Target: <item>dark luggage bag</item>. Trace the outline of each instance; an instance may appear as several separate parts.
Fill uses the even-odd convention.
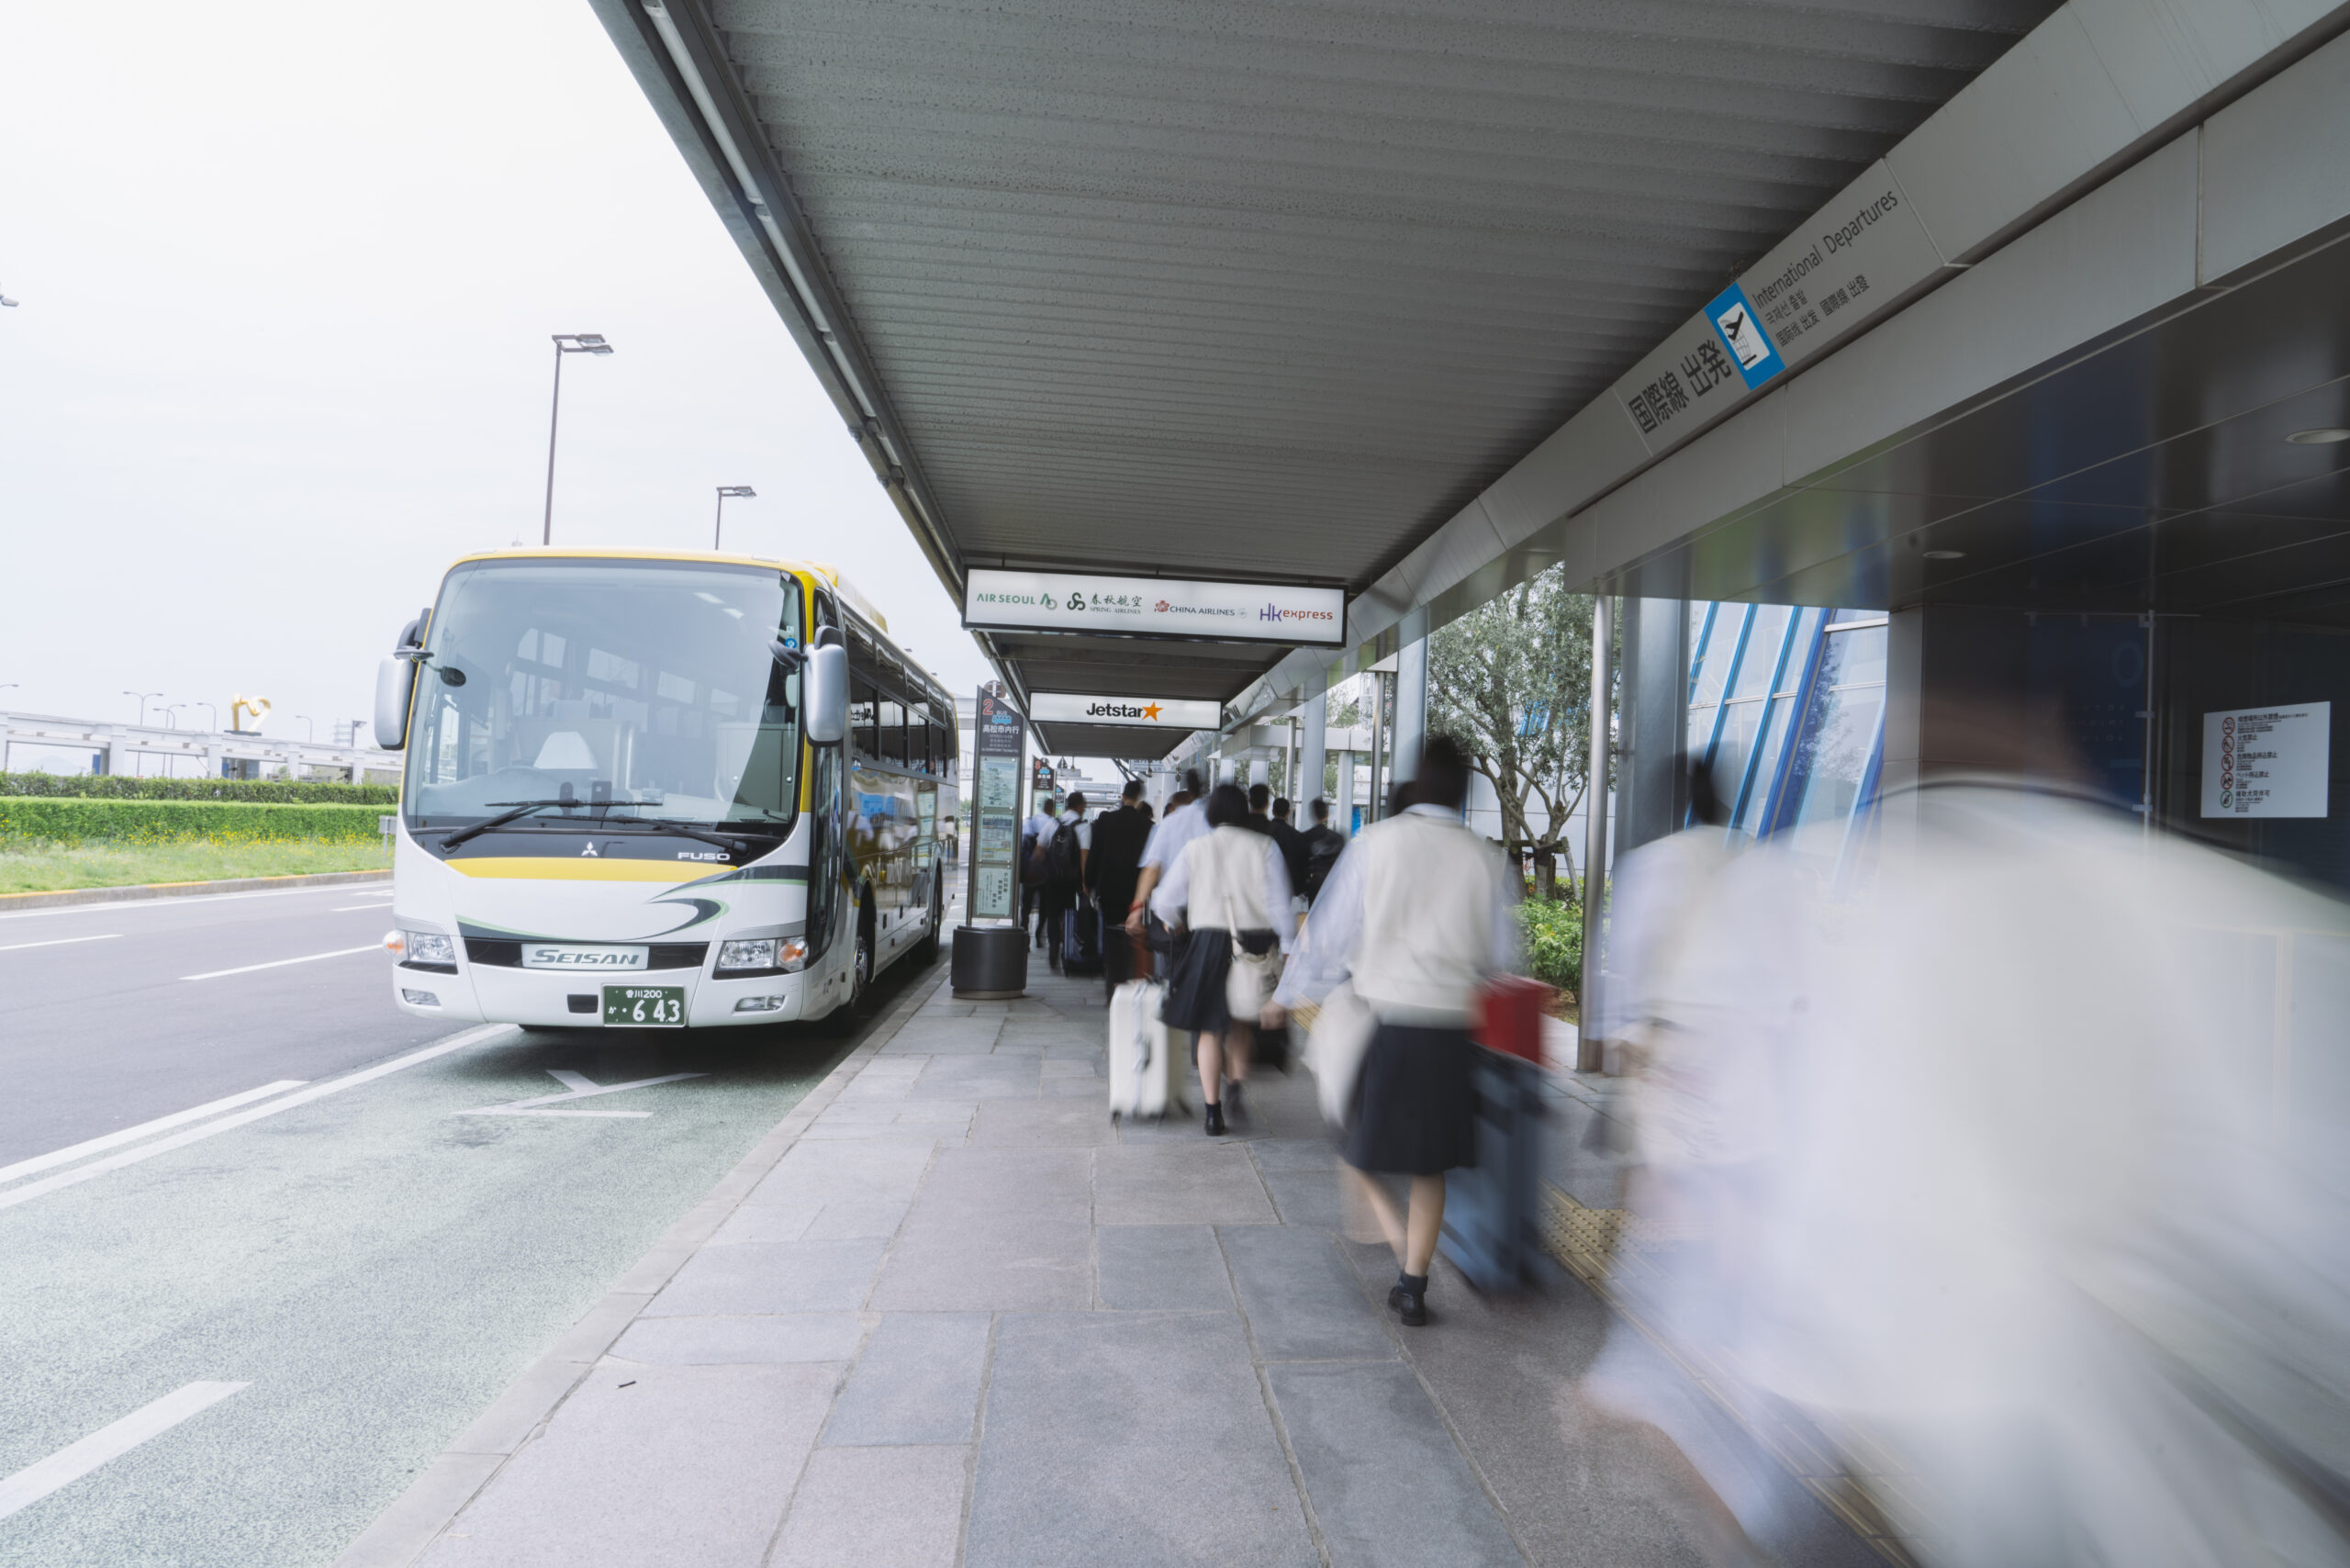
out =
[[[1062,966],[1065,975],[1099,975],[1102,969],[1102,917],[1099,909],[1090,904],[1080,904],[1069,913],[1063,942]]]

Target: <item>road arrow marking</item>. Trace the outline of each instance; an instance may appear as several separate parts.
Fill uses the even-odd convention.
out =
[[[598,1085],[579,1073],[560,1070],[548,1070],[549,1075],[565,1086],[565,1092],[517,1101],[496,1106],[456,1113],[464,1115],[528,1115],[640,1119],[653,1114],[644,1111],[578,1110],[560,1108],[571,1102],[655,1085],[709,1076],[701,1072],[676,1073],[611,1085]]]

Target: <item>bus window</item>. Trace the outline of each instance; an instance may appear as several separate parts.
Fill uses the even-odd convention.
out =
[[[869,759],[876,755],[876,736],[875,728],[878,711],[877,694],[868,681],[856,680],[852,682],[852,692],[848,720],[849,736],[855,751]]]
[[[904,705],[893,696],[884,694],[879,700],[879,743],[875,755],[885,766],[902,767],[906,766],[906,731]]]

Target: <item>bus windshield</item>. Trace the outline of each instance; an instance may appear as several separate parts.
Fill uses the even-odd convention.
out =
[[[453,570],[432,615],[420,676],[405,790],[406,817],[412,827],[457,828],[527,802],[572,798],[585,807],[609,801],[608,819],[788,826],[796,809],[800,678],[775,656],[774,645],[802,646],[800,587],[792,577],[771,568],[685,562],[561,559],[478,562]]]

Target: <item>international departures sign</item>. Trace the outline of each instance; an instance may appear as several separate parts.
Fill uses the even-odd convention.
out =
[[[1091,631],[1146,636],[1338,646],[1345,639],[1343,589],[1289,586],[974,568],[968,573],[963,624],[971,629]]]

